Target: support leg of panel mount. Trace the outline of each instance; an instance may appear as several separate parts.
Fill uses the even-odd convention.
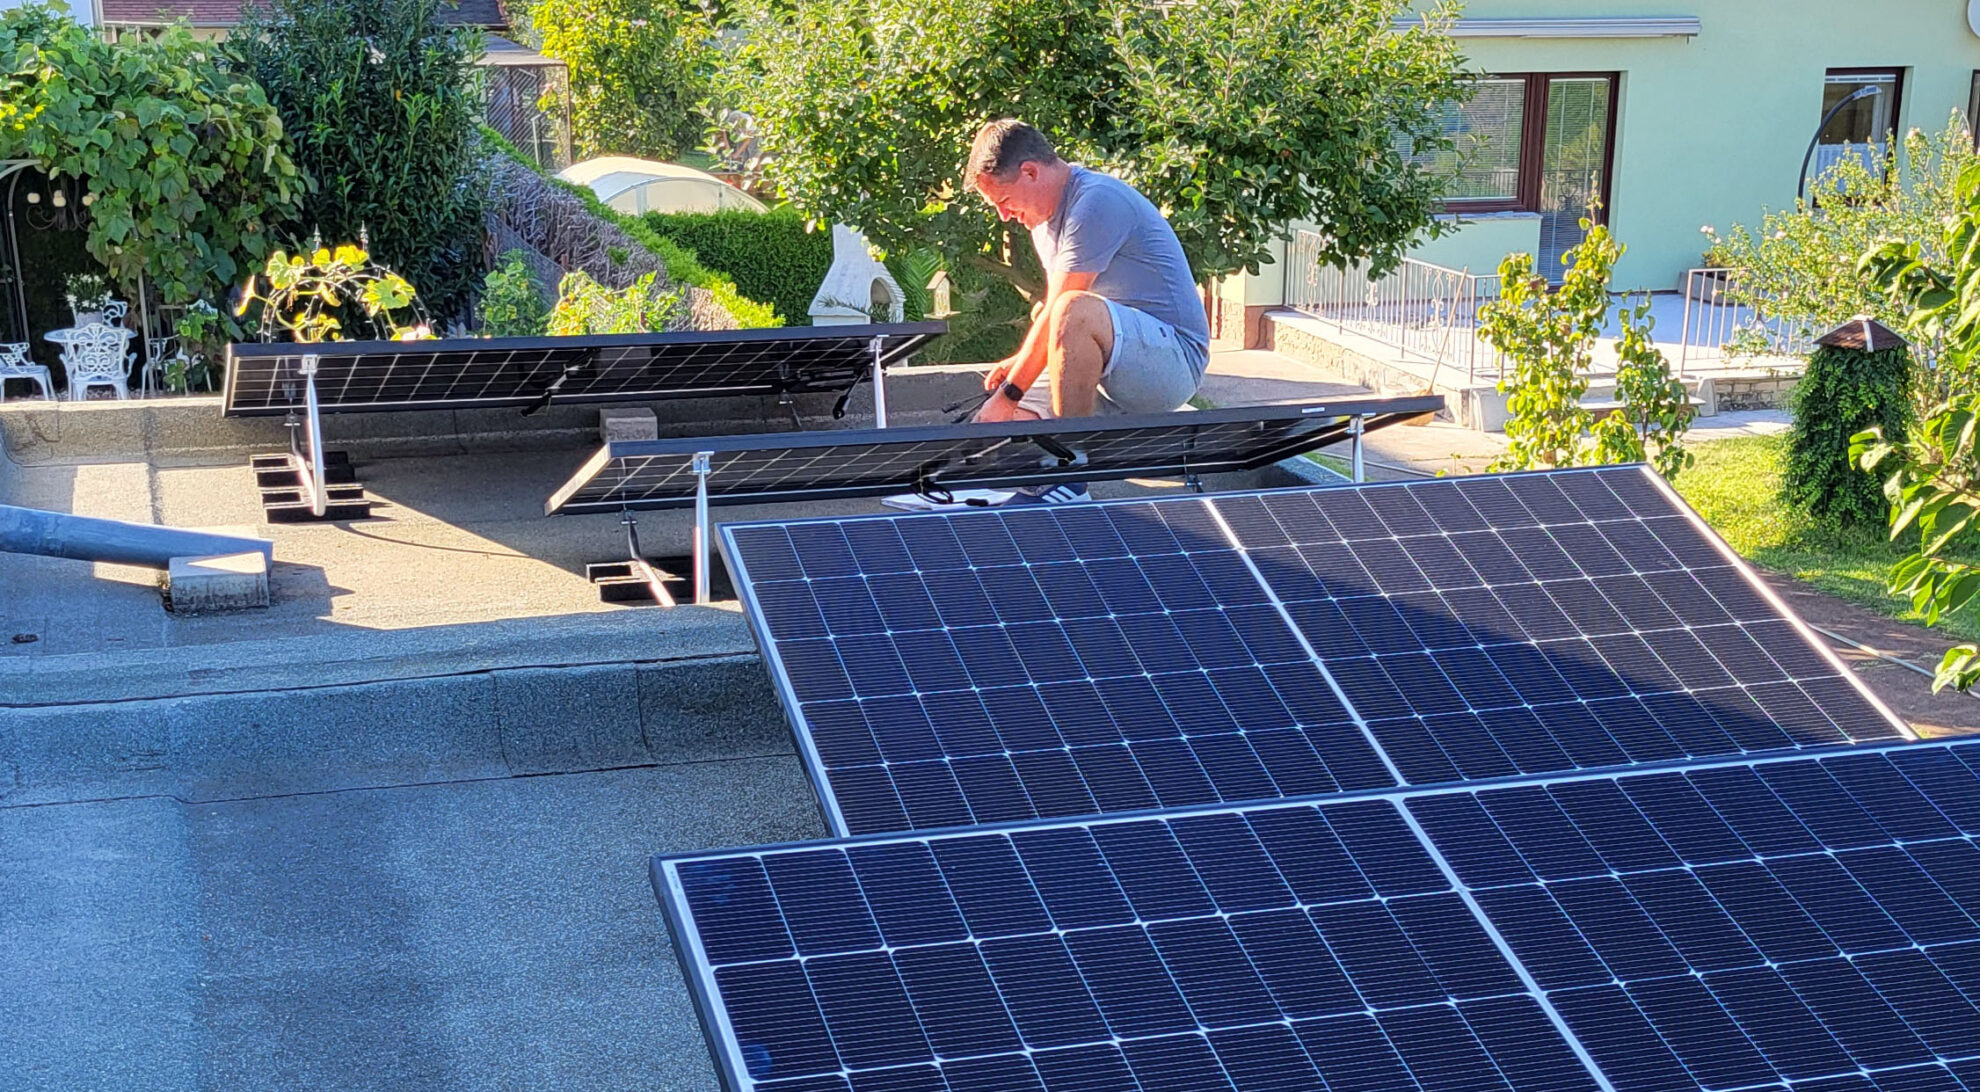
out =
[[[1351,439],[1351,480],[1358,483],[1365,481],[1364,452],[1364,416],[1357,414],[1350,419],[1349,432]]]
[[[313,516],[322,517],[326,512],[327,484],[323,472],[324,460],[321,417],[315,377],[319,360],[316,354],[304,354],[301,359],[301,370],[305,384],[306,419],[303,424],[307,439],[307,452],[299,449],[292,431],[292,454]]]
[[[698,452],[693,456],[692,471],[696,476],[695,519],[693,550],[693,578],[696,605],[706,605],[710,599],[710,532],[708,482],[713,452]]]
[[[321,408],[316,381],[318,357],[313,354],[302,356],[301,373],[304,387],[303,412],[290,411],[283,422],[289,431],[289,452],[261,454],[250,457],[267,522],[293,522],[328,519],[338,521],[364,519],[370,516],[370,504],[343,451],[325,451]]]
[[[676,606],[676,602],[666,586],[662,575],[647,562],[641,549],[637,535],[636,520],[629,509],[622,511],[621,523],[625,530],[632,575],[641,580],[649,590],[657,604],[664,607]]]
[[[875,337],[872,342],[873,359],[872,368],[872,383],[874,398],[876,425],[880,428],[886,428],[888,424],[888,416],[885,387],[885,369],[882,361],[884,343],[883,339]]]

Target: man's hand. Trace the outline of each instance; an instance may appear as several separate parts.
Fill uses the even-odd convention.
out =
[[[985,391],[994,391],[1001,387],[1008,379],[1015,366],[1015,362],[1009,358],[993,363],[985,376],[984,387]]]
[[[1006,397],[1000,391],[991,395],[978,410],[973,420],[982,423],[994,423],[1014,420],[1019,408],[1019,403]]]

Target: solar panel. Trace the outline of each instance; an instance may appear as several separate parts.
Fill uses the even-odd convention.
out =
[[[1180,1092],[1341,1089],[1594,1090],[1597,1085],[1535,993],[1493,944],[1391,802],[1372,802],[1055,825],[656,860],[653,876],[729,1090],[1035,1092],[1110,1089]]]
[[[1348,437],[1352,415],[1362,415],[1369,430],[1442,407],[1441,396],[1352,400],[1320,404],[1260,406],[1178,413],[1022,422],[624,442],[607,445],[548,501],[546,513],[567,513],[684,507],[694,503],[698,481],[692,465],[697,452],[713,452],[707,490],[714,503],[762,503],[1079,481],[1250,470]]]
[[[833,829],[856,834],[1530,775],[1901,737],[1906,731],[1644,467],[1624,467],[970,513],[723,525],[722,549]]]
[[[234,416],[283,414],[304,409],[303,354],[316,355],[318,398],[324,412],[537,405],[552,396],[559,402],[581,403],[724,394],[794,393],[847,388],[869,373],[877,360],[883,368],[904,359],[927,340],[946,331],[945,322],[813,327],[570,337],[431,340],[414,342],[341,342],[318,345],[246,344],[230,346],[222,412]]]
[[[1655,772],[1565,775],[1514,786],[1381,790],[1362,799],[1223,807],[654,859],[653,877],[724,1082],[730,1090],[1179,1090],[1615,1090],[1980,1091],[1980,741],[1867,745],[1850,754],[1750,756]]]

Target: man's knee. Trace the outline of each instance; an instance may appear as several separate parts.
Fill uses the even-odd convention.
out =
[[[1101,330],[1110,328],[1111,320],[1106,299],[1089,291],[1066,292],[1053,302],[1051,319],[1054,338],[1061,342],[1082,337],[1097,338]]]

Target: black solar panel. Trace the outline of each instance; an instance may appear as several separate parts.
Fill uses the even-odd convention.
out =
[[[1629,467],[972,513],[724,525],[722,547],[832,826],[845,835],[1541,774],[1900,737],[1904,731],[1645,468]]]
[[[927,340],[946,331],[945,322],[869,326],[836,326],[574,337],[437,340],[413,342],[341,342],[318,345],[248,344],[230,346],[224,400],[226,415],[272,415],[304,408],[301,360],[306,348],[318,357],[317,388],[323,412],[535,405],[553,391],[556,401],[579,403],[725,394],[784,393],[844,389],[866,374],[875,362],[876,339],[883,367],[904,359]]]
[[[1441,396],[1402,399],[1354,400],[1308,405],[1262,406],[1179,413],[953,426],[780,434],[613,443],[600,450],[545,506],[551,514],[684,507],[694,503],[697,485],[692,462],[697,452],[713,452],[707,490],[713,503],[761,503],[1074,481],[1250,470],[1346,438],[1351,415],[1364,415],[1369,430],[1442,407]]]
[[[1572,775],[1512,787],[1388,791],[1355,801],[1264,805],[793,846],[654,860],[653,879],[729,1089],[881,1090],[1376,1090],[1763,1089],[1805,1092],[1980,1091],[1980,741],[1872,745],[1847,755],[1750,757],[1622,776]]]

